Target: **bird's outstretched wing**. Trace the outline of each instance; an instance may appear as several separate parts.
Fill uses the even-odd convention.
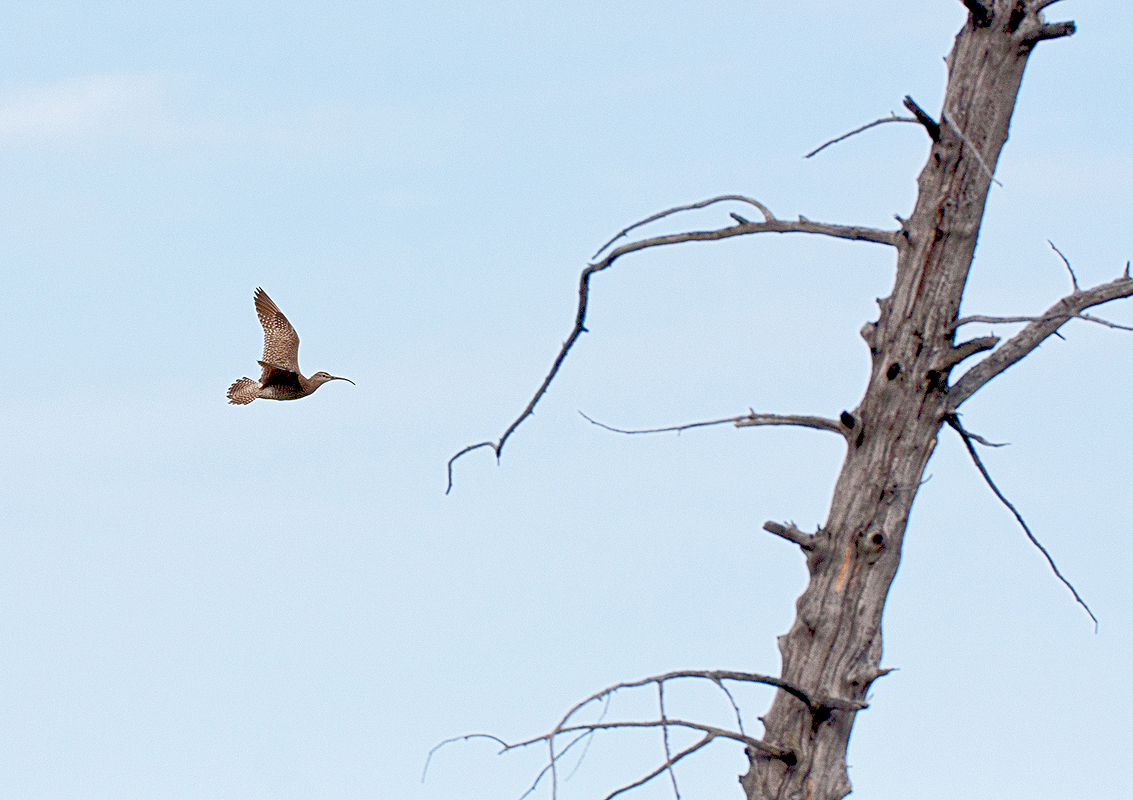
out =
[[[285,316],[262,288],[257,288],[254,295],[256,311],[264,331],[264,350],[261,364],[266,364],[277,370],[284,370],[300,374],[298,363],[299,337]]]

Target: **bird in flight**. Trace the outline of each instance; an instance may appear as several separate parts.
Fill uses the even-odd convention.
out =
[[[333,380],[345,380],[353,384],[349,379],[333,376],[325,372],[317,372],[308,378],[301,374],[298,364],[299,337],[287,319],[262,288],[257,288],[254,294],[255,306],[259,320],[264,330],[264,349],[262,358],[258,363],[263,367],[259,383],[245,376],[232,384],[227,392],[230,404],[247,404],[258,398],[280,400],[298,399],[313,393],[324,383]]]

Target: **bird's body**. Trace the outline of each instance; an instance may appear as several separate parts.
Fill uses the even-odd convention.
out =
[[[262,288],[257,288],[254,295],[256,311],[264,331],[264,350],[262,359],[258,362],[262,368],[261,378],[258,382],[246,377],[239,379],[229,387],[227,395],[231,404],[247,404],[256,399],[290,400],[302,398],[312,393],[324,383],[333,380],[345,380],[352,383],[349,379],[332,376],[325,372],[318,372],[307,378],[301,374],[297,361],[299,342],[299,337],[287,319]]]

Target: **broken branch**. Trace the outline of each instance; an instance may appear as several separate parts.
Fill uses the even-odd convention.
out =
[[[1001,340],[997,336],[988,336],[969,340],[953,347],[937,367],[938,371],[945,372],[975,354],[992,349]]]
[[[962,0],[964,4],[970,12],[976,27],[985,27],[990,23],[992,16],[992,12],[979,0]]]
[[[492,449],[498,461],[507,440],[523,421],[532,414],[535,407],[546,392],[569,352],[584,331],[587,312],[591,279],[595,273],[605,270],[623,255],[649,248],[685,242],[722,240],[736,236],[768,232],[784,233],[799,232],[897,246],[897,232],[866,227],[841,225],[813,222],[802,217],[797,221],[776,220],[768,210],[766,221],[741,223],[713,231],[698,231],[655,237],[624,245],[612,251],[599,261],[589,265],[581,272],[579,283],[579,299],[574,327],[561,348],[545,378],[523,411],[508,427],[498,441],[484,441],[465,447],[450,458],[447,464],[447,495],[452,489],[453,464],[457,459],[474,450],[487,447]],[[781,424],[785,423],[753,422],[751,424]],[[812,425],[809,427],[827,427],[824,425]]]
[[[1033,41],[1039,41],[1059,38],[1072,35],[1076,32],[1076,24],[1072,21],[1045,24],[1033,38]]]
[[[762,525],[763,529],[771,533],[794,543],[804,550],[811,551],[815,548],[815,535],[806,533],[800,530],[791,522],[786,526],[772,521],[767,521]]]
[[[941,133],[940,125],[929,115],[907,94],[903,100],[903,104],[907,109],[913,113],[917,120],[926,130],[934,143],[939,142]]]

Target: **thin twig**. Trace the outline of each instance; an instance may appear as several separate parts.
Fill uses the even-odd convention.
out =
[[[557,768],[557,758],[554,747],[556,731],[549,736],[545,737],[547,742],[549,753],[549,760],[548,765],[550,769],[551,777],[552,800],[556,800],[557,796],[558,779]],[[588,729],[588,733],[592,733],[596,729],[592,727]],[[563,752],[565,754],[565,748]]]
[[[629,435],[648,434],[671,432],[679,433],[690,429],[731,423],[737,427],[747,427],[769,425],[776,425],[805,427],[838,433],[844,436],[842,428],[832,420],[820,417],[792,415],[759,414],[751,410],[748,414],[732,417],[656,428],[640,429],[625,429],[614,427],[598,421],[579,411],[580,416],[596,426],[612,432]]]
[[[974,441],[985,446],[996,448],[1007,446],[1010,443],[998,443],[992,442],[977,434],[967,431],[967,435]]]
[[[708,744],[716,737],[712,734],[707,734],[704,738],[675,756],[670,758],[653,772],[639,780],[616,790],[603,800],[611,800],[618,795],[643,785],[667,770],[672,774],[672,766],[685,757],[699,750]]]
[[[483,738],[491,740],[501,745],[503,749],[499,752],[505,752],[509,747],[508,743],[498,737],[491,734],[476,733],[453,737],[443,740],[429,750],[423,769],[421,779],[422,784],[425,781],[427,772],[432,758],[435,752],[448,745],[460,741],[466,741],[472,739]]]
[[[586,743],[574,767],[564,780],[569,781],[581,766],[583,761],[588,753],[592,739],[588,733]],[[608,695],[605,700],[603,710],[596,721],[600,722],[604,721],[610,708],[610,704],[612,699],[612,695]]]
[[[953,330],[964,324],[977,323],[999,324],[1044,321],[1051,318],[1022,316],[1018,317],[1001,317],[980,315],[967,317],[957,320],[952,326]],[[1123,325],[1085,313],[1076,313],[1078,314],[1063,315],[1067,321],[1071,319],[1078,319],[1099,324],[1114,329],[1128,331],[1133,331],[1133,326]]]
[[[1079,291],[1079,285],[1077,281],[1076,276],[1066,256],[1054,245],[1052,241],[1048,239],[1048,243],[1053,250],[1057,253],[1064,263],[1072,279],[1072,285],[1075,292]]]
[[[804,158],[808,159],[830,146],[871,128],[878,125],[894,122],[905,122],[918,123],[917,119],[913,117],[901,117],[896,115],[891,111],[889,117],[884,117],[869,123],[828,141],[818,147],[805,155]]]
[[[736,717],[737,725],[738,729],[742,734],[746,734],[742,720],[742,716],[739,708],[731,692],[719,678],[712,679],[717,686],[727,697],[732,707]]]
[[[612,432],[631,435],[670,432],[680,432],[694,428],[712,426],[730,423],[735,424],[747,415],[685,424],[681,425],[647,429],[623,429],[614,427],[598,421],[579,411],[579,415],[595,426],[599,427]]]
[[[668,726],[664,703],[664,681],[657,681],[659,711],[662,724],[662,728],[664,751],[666,760],[665,765],[668,771],[676,800],[680,800],[680,794],[675,775],[672,766],[674,762],[670,747]]]
[[[1003,494],[996,485],[980,459],[972,443],[972,436],[963,428],[956,414],[948,414],[945,418],[946,422],[960,434],[968,451],[976,466],[988,485],[1001,502],[1012,512],[1030,540],[1044,556],[1055,575],[1072,593],[1077,602],[1082,606],[1095,624],[1095,634],[1098,629],[1098,620],[1072,584],[1063,576],[1049,552],[1036,538],[1017,509]]]
[[[491,448],[499,461],[503,447],[510,436],[526,418],[532,415],[535,407],[545,394],[568,354],[582,333],[586,332],[585,324],[588,308],[591,278],[596,273],[608,268],[623,255],[650,248],[692,241],[717,241],[737,236],[768,232],[783,233],[806,233],[850,240],[865,241],[896,246],[898,232],[858,226],[848,226],[815,222],[801,217],[797,222],[774,219],[763,222],[750,222],[710,231],[694,231],[651,238],[624,245],[608,253],[603,259],[586,267],[580,275],[579,298],[574,327],[555,358],[551,368],[523,411],[508,427],[498,441],[484,441],[465,447],[450,458],[447,464],[447,494],[452,490],[453,463],[465,454],[481,448]]]
[[[776,758],[787,757],[788,751],[746,735],[698,722],[669,718],[662,724],[662,720],[628,721],[621,721],[602,723],[581,723],[560,728],[543,735],[509,745],[508,750],[524,748],[566,734],[590,731],[629,729],[658,729],[664,725],[709,733],[716,737],[733,740],[767,753]]]
[[[711,681],[719,686],[725,681],[730,681],[765,684],[782,690],[798,699],[814,713],[827,709],[850,710],[856,711],[866,708],[864,703],[833,698],[814,698],[797,686],[780,678],[753,673],[723,670],[679,670],[634,681],[623,682],[609,686],[577,703],[567,711],[554,730],[560,732],[568,730],[567,724],[577,713],[590,704],[623,689],[638,688],[659,682],[681,679],[702,679]]]
[[[771,211],[762,203],[754,199],[740,195],[724,195],[690,204],[674,207],[652,215],[623,229],[596,251],[591,260],[595,259],[615,242],[633,230],[676,213],[689,210],[697,210],[719,202],[729,201],[744,202],[757,208],[768,222],[773,221],[775,218]]]
[[[534,792],[535,792],[542,778],[552,771],[552,765],[548,764],[538,773],[530,786],[517,800],[523,800]],[[578,741],[586,740],[586,746],[584,749],[584,754],[593,736],[594,731],[589,731],[581,734],[567,744],[558,755],[558,759],[562,759]],[[577,769],[583,756],[580,756],[579,762],[565,780],[569,780]],[[510,750],[512,745],[500,751],[501,754]]]
[[[727,680],[752,683],[760,683],[778,688],[797,698],[809,708],[818,707],[809,695],[798,687],[782,679],[754,673],[718,670],[705,671],[693,670],[680,670],[671,672],[634,681],[623,682],[609,686],[577,703],[560,719],[560,725],[564,725],[579,711],[590,704],[620,690],[643,687],[657,682],[688,678],[709,680],[719,685],[720,681]]]

